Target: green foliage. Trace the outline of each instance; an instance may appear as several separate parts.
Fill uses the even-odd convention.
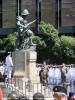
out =
[[[74,63],[70,60],[72,59],[75,59],[75,38],[74,37],[66,36],[61,36],[60,41],[61,46],[62,54],[64,61],[68,62],[67,63],[71,62]]]
[[[7,52],[8,51],[13,51],[15,46],[16,41],[18,33],[16,32],[12,34],[10,34],[5,38],[3,39],[4,43],[3,41],[4,46],[4,50]]]
[[[37,47],[38,45],[40,50],[42,46],[42,48],[46,47],[46,45],[44,41],[45,40],[41,40],[43,39],[37,36],[34,36],[33,34],[33,43],[36,44],[37,44]]]
[[[39,27],[41,35],[40,37],[36,36],[38,37],[35,36],[35,43],[39,45],[37,45],[38,58],[38,62],[40,62],[44,60],[50,59],[50,62],[53,63],[63,63],[61,62],[70,63],[75,63],[75,62],[73,62],[75,58],[75,38],[68,36],[63,36],[63,34],[60,38],[58,35],[58,32],[53,25],[47,24],[45,22],[41,22]]]
[[[3,48],[3,41],[4,40],[0,39],[0,50],[4,49]]]
[[[41,22],[40,25],[40,33],[42,34],[42,38],[45,39],[47,38],[48,39],[44,41],[48,42],[48,40],[52,40],[51,41],[53,44],[58,41],[59,36],[58,38],[58,32],[53,25],[49,24],[44,23],[46,22]]]
[[[0,45],[4,44],[3,43],[3,40],[1,38],[0,40]]]
[[[37,38],[40,40],[39,42],[41,46],[42,41],[43,43],[43,44],[41,48],[40,47],[40,46],[37,46],[38,58],[38,60],[39,62],[45,60],[50,59],[50,62],[52,59],[52,62],[54,58],[53,55],[54,55],[53,50],[54,45],[58,44],[59,42],[58,32],[54,27],[53,25],[47,24],[45,22],[41,22],[39,27],[41,35],[40,38],[41,39]],[[36,39],[35,38],[35,40],[36,40]]]

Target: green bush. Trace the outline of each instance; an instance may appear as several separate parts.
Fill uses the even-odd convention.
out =
[[[3,44],[4,45],[4,49],[6,52],[10,51],[14,51],[15,46],[17,38],[18,33],[16,32],[12,34],[10,34],[5,38],[2,40],[4,41]]]

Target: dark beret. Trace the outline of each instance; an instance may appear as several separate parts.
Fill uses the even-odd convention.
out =
[[[67,89],[65,87],[59,86],[54,86],[53,89],[54,92],[59,92],[67,94]]]
[[[33,96],[33,100],[44,100],[44,95],[41,93],[35,93]]]

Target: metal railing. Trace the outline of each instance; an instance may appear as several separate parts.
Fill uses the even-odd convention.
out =
[[[33,98],[33,95],[38,92],[43,94],[45,98],[53,98],[53,87],[57,85],[60,85],[66,87],[67,91],[67,95],[68,95],[70,91],[75,91],[75,81],[71,81],[70,83],[64,82],[66,83],[62,83],[62,82],[58,84],[47,84],[44,86],[40,83],[35,83],[30,81],[30,80],[27,82],[23,81],[22,79],[16,78],[13,78],[9,79],[9,80],[7,84],[8,84],[7,88],[8,87],[10,91],[11,88],[11,91],[15,91],[20,95],[22,95],[28,97],[29,99]]]

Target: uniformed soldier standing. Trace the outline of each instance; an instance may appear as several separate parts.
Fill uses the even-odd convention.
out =
[[[41,70],[39,74],[40,78],[40,82],[44,85],[46,85],[48,82],[48,71],[44,63],[41,68]]]
[[[66,82],[66,76],[67,70],[65,64],[63,64],[62,67],[61,72],[61,76],[62,82]]]

